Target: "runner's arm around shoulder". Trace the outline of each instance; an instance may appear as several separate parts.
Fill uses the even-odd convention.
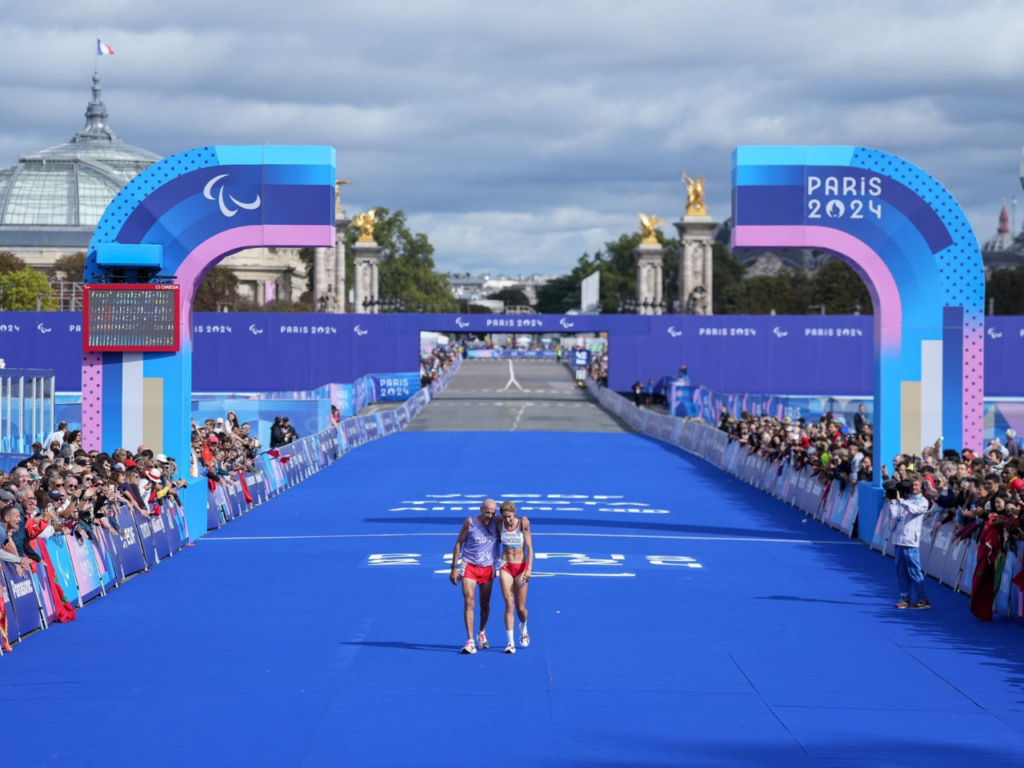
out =
[[[470,518],[467,518],[464,522],[456,541],[453,554],[450,578],[453,583],[458,583],[458,562],[462,547],[467,538],[470,524]]]

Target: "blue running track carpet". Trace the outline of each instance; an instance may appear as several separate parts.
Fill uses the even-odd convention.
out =
[[[76,622],[33,635],[0,660],[4,766],[487,766],[771,766],[1024,766],[1024,631],[1008,622],[981,625],[969,614],[966,599],[929,580],[932,611],[896,611],[894,563],[673,447],[633,434],[510,432],[407,432],[373,442],[81,611]],[[448,561],[459,527],[487,496],[514,500],[532,521],[538,555],[529,592],[531,646],[506,656],[500,592],[492,595],[488,650],[464,656],[461,591],[448,581]]]

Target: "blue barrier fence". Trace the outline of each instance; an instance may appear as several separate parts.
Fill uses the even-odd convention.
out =
[[[270,432],[275,416],[287,415],[300,435],[309,435],[324,429],[330,422],[332,405],[337,406],[342,416],[353,416],[368,405],[377,402],[402,401],[411,398],[420,387],[420,377],[416,371],[390,374],[368,374],[349,384],[327,384],[312,390],[295,390],[271,392],[194,393],[192,399],[192,417],[198,422],[211,418],[226,418],[228,412],[234,412],[240,423],[248,422],[264,446],[269,445]],[[62,393],[57,396],[53,423],[64,421],[73,430],[81,428],[82,401],[79,393]],[[53,426],[48,424],[45,433],[49,433]]]
[[[115,509],[120,536],[96,525],[90,538],[62,535],[28,540],[44,560],[28,569],[4,561],[0,570],[0,595],[10,643],[16,642],[34,631],[45,629],[57,620],[61,592],[69,605],[79,607],[122,586],[128,578],[173,556],[190,543],[183,507],[166,499],[159,505],[159,514],[147,517],[123,505]],[[346,418],[313,435],[257,457],[254,472],[233,474],[207,495],[207,530],[217,529],[328,466],[359,445],[404,429],[433,397],[443,391],[460,364],[457,360],[453,367],[429,387],[418,390],[396,409],[371,415]]]
[[[706,423],[638,408],[628,399],[589,380],[586,386],[604,407],[619,416],[640,433],[671,444],[705,459],[717,467],[799,509],[809,516],[851,537],[856,533],[870,548],[893,557],[888,518],[880,514],[867,525],[858,527],[858,513],[862,492],[877,496],[877,489],[859,484],[844,484],[837,480],[823,481],[808,468],[797,470],[787,462],[770,462],[729,440],[727,434]],[[922,569],[939,582],[969,595],[976,562],[977,542],[956,540],[953,522],[939,526],[941,512],[936,511],[925,521],[920,553]],[[1024,562],[1019,543],[1015,543],[1006,555],[995,599],[995,610],[1024,624],[1024,593],[1011,581]]]
[[[809,422],[815,422],[827,412],[841,418],[848,424],[852,424],[859,407],[864,404],[866,418],[870,424],[873,418],[873,396],[811,396],[765,395],[742,393],[722,393],[703,386],[690,386],[680,379],[665,378],[655,393],[663,393],[670,413],[675,416],[701,419],[712,424],[716,423],[723,407],[736,419],[744,410],[754,416],[765,415],[796,420],[803,417]],[[1007,429],[1013,429],[1020,435],[1024,435],[1024,398],[985,398],[984,405],[984,435],[986,441],[997,438],[1004,442]]]

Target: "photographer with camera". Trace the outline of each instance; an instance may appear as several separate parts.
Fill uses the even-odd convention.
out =
[[[922,480],[918,474],[903,480],[889,479],[882,484],[886,494],[886,510],[891,520],[897,578],[900,598],[895,607],[899,609],[931,609],[924,585],[925,578],[921,566],[919,553],[922,525],[925,515],[929,512],[930,504],[922,494]],[[911,589],[912,585],[917,597],[916,602],[911,602]]]

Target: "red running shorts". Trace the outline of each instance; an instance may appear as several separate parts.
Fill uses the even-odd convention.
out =
[[[494,573],[493,566],[480,566],[470,563],[464,563],[463,579],[471,579],[475,581],[479,584],[483,584],[492,581]]]
[[[516,578],[526,570],[528,563],[524,561],[517,563],[506,563],[502,566],[502,570],[510,574],[514,578]]]

